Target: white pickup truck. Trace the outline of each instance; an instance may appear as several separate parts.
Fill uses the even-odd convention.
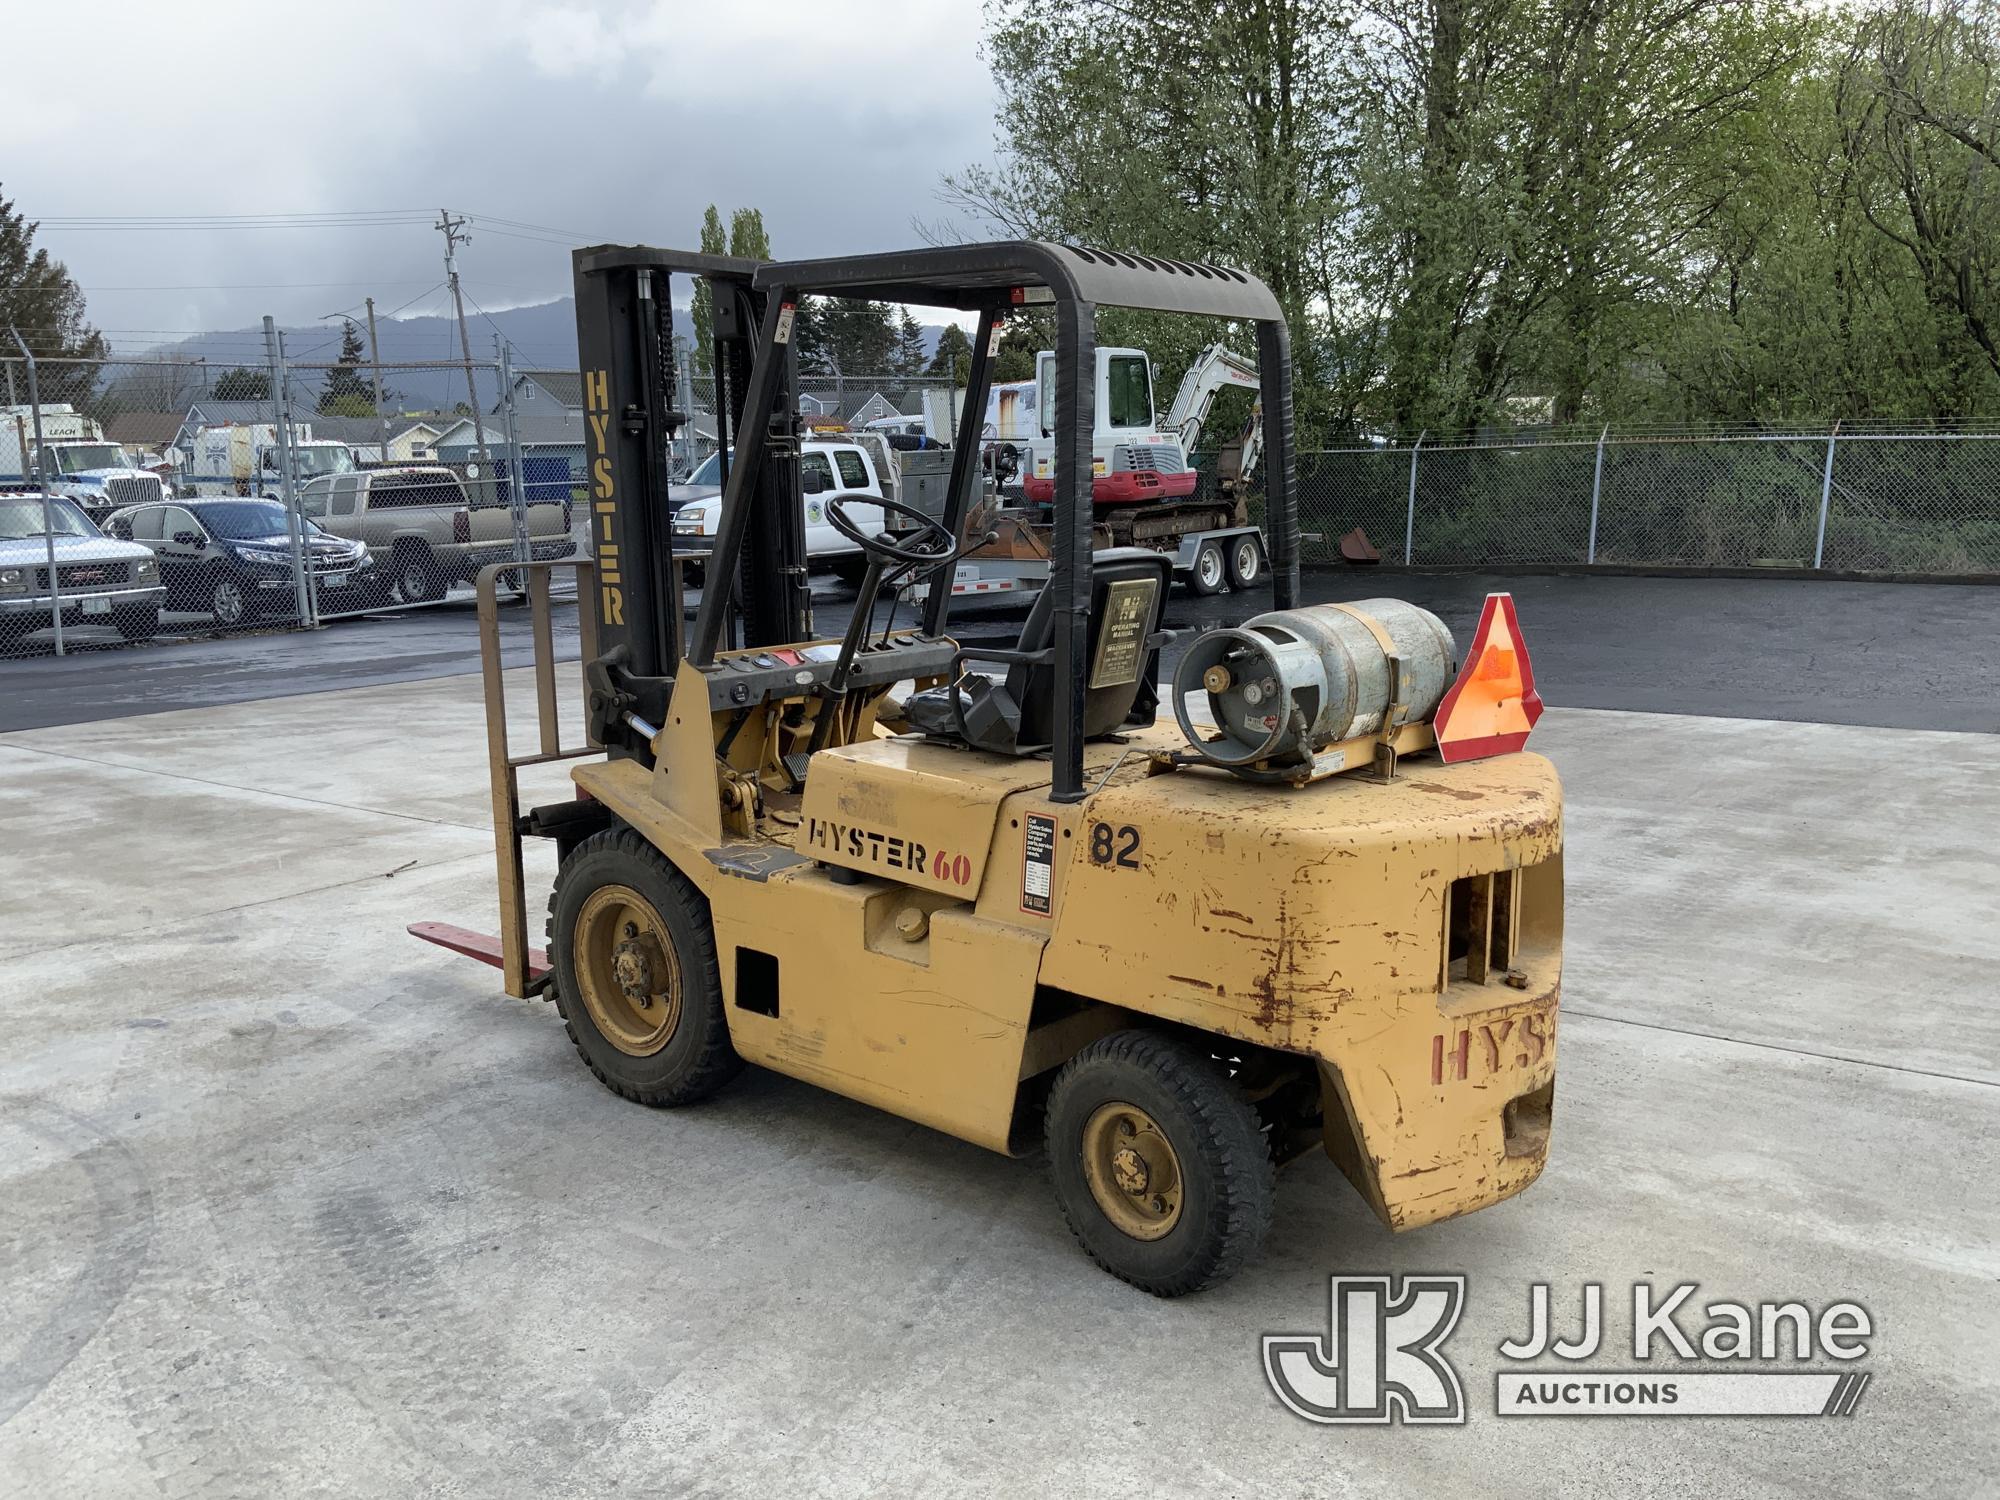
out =
[[[55,403],[40,407],[41,448],[33,447],[34,412],[27,406],[0,407],[0,481],[11,481],[75,501],[95,523],[118,507],[163,499],[168,494],[159,475],[131,464],[122,445],[106,440],[98,423],[66,403]]]
[[[885,495],[882,480],[865,446],[837,440],[815,439],[802,442],[800,460],[807,555],[810,562],[828,565],[844,582],[858,582],[866,568],[866,556],[826,519],[826,501],[846,499],[849,517],[865,530],[880,529],[885,519],[878,503]],[[721,461],[718,453],[699,466],[684,484],[674,485],[669,499],[681,501],[672,514],[675,552],[705,552],[713,545],[721,508]],[[686,581],[696,584],[702,575],[699,561],[683,564]]]

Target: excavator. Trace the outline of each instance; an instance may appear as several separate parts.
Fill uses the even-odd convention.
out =
[[[1196,497],[1198,477],[1190,457],[1205,434],[1217,397],[1227,388],[1260,389],[1255,364],[1216,341],[1192,361],[1163,420],[1155,421],[1153,363],[1144,350],[1100,347],[1095,354],[1096,403],[1092,447],[1093,546],[1139,546],[1167,554],[1173,577],[1199,596],[1246,590],[1266,581],[1269,552],[1264,535],[1250,519],[1245,475],[1255,474],[1263,443],[1262,405],[1254,402],[1245,427],[1218,448],[1214,497]],[[947,583],[957,597],[998,601],[1009,596],[1028,601],[1046,584],[1052,552],[1050,508],[1054,496],[1056,355],[1047,350],[1038,354],[1033,427],[1022,458],[1024,507],[993,505],[974,514],[974,524],[993,531],[992,539],[969,549]]]
[[[1427,611],[1392,599],[1301,607],[1288,329],[1269,288],[1236,267],[1016,240],[779,263],[622,245],[575,253],[595,559],[527,564],[537,741],[526,750],[511,735],[493,568],[478,583],[500,933],[420,922],[412,932],[499,967],[506,994],[550,1001],[589,1073],[635,1104],[680,1110],[714,1097],[747,1065],[771,1070],[1012,1157],[1045,1157],[1057,1207],[1083,1251],[1111,1274],[1162,1298],[1210,1288],[1251,1263],[1272,1221],[1338,1179],[1280,1170],[1323,1152],[1391,1230],[1413,1231],[1506,1201],[1540,1176],[1550,1152],[1562,955],[1562,795],[1554,768],[1525,746],[1542,706],[1512,600],[1494,594],[1468,644]],[[1132,307],[1255,327],[1274,607],[1242,623],[1178,638],[1163,622],[1172,562],[1150,548],[1092,545],[1097,307]],[[884,532],[834,499],[827,511],[870,559],[844,629],[816,630],[802,536],[794,318],[806,294],[940,307],[977,317],[978,333],[943,516],[903,506]],[[992,356],[1007,320],[1023,303],[1046,306],[1054,325],[1051,573],[1012,646],[964,643],[951,634],[952,592],[935,588],[903,626],[875,606],[893,588],[948,571],[988,534],[969,527]],[[672,275],[708,283],[728,473],[709,572],[736,585],[707,588],[687,623],[665,509],[673,435],[688,419],[675,389]],[[582,668],[569,743],[553,657],[549,576],[560,566],[578,572]],[[544,947],[530,941],[523,843],[554,844]],[[521,772],[568,762],[575,795],[523,807]],[[800,1089],[782,1096],[801,1134],[838,1129]],[[700,1147],[670,1126],[645,1138],[664,1157]]]

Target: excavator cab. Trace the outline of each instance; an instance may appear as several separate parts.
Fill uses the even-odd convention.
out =
[[[1496,603],[1465,653],[1435,615],[1389,599],[1300,609],[1288,333],[1278,302],[1257,278],[1225,266],[1028,241],[766,264],[638,247],[594,247],[575,256],[595,557],[579,571],[585,743],[560,744],[545,563],[529,567],[541,748],[517,755],[509,739],[492,570],[480,581],[502,930],[497,941],[427,923],[419,933],[500,965],[509,994],[551,999],[589,1070],[625,1098],[667,1108],[709,1097],[745,1064],[769,1068],[1012,1156],[1046,1149],[1057,1202],[1084,1250],[1113,1274],[1163,1297],[1211,1286],[1249,1261],[1279,1204],[1278,1168],[1323,1149],[1390,1227],[1409,1230],[1508,1198],[1541,1172],[1550,1136],[1561,949],[1561,795],[1552,767],[1523,747],[1540,708],[1518,620]],[[1217,319],[1255,332],[1274,610],[1183,642],[1163,628],[1170,559],[1146,548],[1093,547],[1095,310],[1113,305]],[[943,516],[905,512],[874,533],[834,501],[828,512],[870,559],[846,628],[835,638],[815,630],[801,531],[794,319],[804,296],[852,297],[948,309],[978,325]],[[962,644],[951,635],[949,570],[966,549],[994,351],[1019,308],[1043,308],[1056,329],[1049,580],[1011,649]],[[672,275],[703,278],[714,310],[715,426],[730,463],[706,585],[690,626],[670,542],[668,453],[693,404],[674,380]],[[523,838],[553,839],[559,859],[542,950],[528,944]],[[575,798],[522,809],[520,770],[571,759]],[[900,627],[892,601],[905,588],[923,600]]]

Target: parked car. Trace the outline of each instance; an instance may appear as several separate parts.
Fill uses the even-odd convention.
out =
[[[826,501],[838,498],[846,501],[850,518],[870,533],[883,527],[885,517],[878,503],[885,496],[881,480],[867,450],[856,442],[808,440],[801,444],[800,460],[804,510],[806,552],[810,562],[829,565],[845,582],[857,582],[865,571],[867,556],[825,518]],[[720,456],[713,456],[690,477],[690,487],[700,486],[673,511],[674,549],[679,552],[708,550],[716,535],[722,500],[719,481]],[[700,581],[700,563],[684,563],[684,575],[690,583]],[[687,494],[687,487],[673,486],[676,496]]]
[[[105,525],[114,536],[149,549],[157,559],[168,608],[206,610],[220,625],[233,626],[264,614],[296,614],[296,588],[286,510],[279,502],[255,498],[175,501],[130,507],[114,512]],[[330,535],[307,522],[306,561],[323,600],[335,601],[345,592],[360,602],[373,578],[372,558],[366,546]]]
[[[48,577],[48,555],[53,542],[63,625],[109,623],[127,640],[145,640],[157,631],[163,592],[157,560],[147,548],[104,536],[75,502],[59,497],[17,492],[0,494],[0,631],[12,636],[53,627],[56,596]]]
[[[471,504],[458,474],[441,466],[411,466],[323,476],[307,483],[300,492],[300,510],[331,534],[365,543],[379,560],[381,575],[408,603],[440,599],[453,583],[472,580],[485,565],[515,560],[513,513],[508,503]],[[575,553],[567,501],[532,501],[526,506],[530,556],[537,560],[562,559]]]
[[[669,514],[676,514],[690,504],[718,498],[722,491],[722,456],[719,450],[712,453],[689,473],[686,480],[671,483],[667,503]]]

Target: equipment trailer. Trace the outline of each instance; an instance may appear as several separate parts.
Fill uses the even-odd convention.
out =
[[[1265,536],[1249,519],[1244,478],[1256,469],[1262,446],[1262,409],[1256,406],[1245,429],[1217,451],[1216,499],[1198,499],[1189,455],[1205,431],[1218,394],[1230,387],[1258,390],[1257,365],[1215,342],[1190,363],[1164,421],[1153,422],[1151,359],[1139,349],[1097,349],[1095,361],[1095,423],[1092,438],[1093,549],[1141,546],[1170,558],[1172,576],[1200,596],[1262,584],[1269,570]],[[974,531],[995,530],[994,541],[970,547],[951,576],[950,590],[959,598],[1032,597],[1046,583],[1052,554],[1052,523],[1056,354],[1044,350],[1037,358],[1033,436],[1028,440],[1022,489],[1029,505],[972,518]]]
[[[1278,1167],[1321,1146],[1390,1227],[1406,1230],[1498,1203],[1536,1179],[1549,1149],[1561,959],[1561,797],[1551,765],[1521,748],[1540,708],[1510,603],[1495,595],[1455,681],[1456,644],[1435,616],[1395,600],[1299,609],[1288,333],[1264,285],[1232,269],[1020,241],[782,264],[616,246],[576,252],[576,292],[590,442],[596,564],[529,564],[541,748],[509,750],[492,569],[479,585],[502,925],[498,940],[428,924],[414,931],[502,966],[508,994],[552,998],[588,1067],[615,1092],[650,1106],[690,1105],[754,1062],[1010,1155],[1046,1146],[1057,1199],[1083,1248],[1110,1272],[1161,1296],[1213,1285],[1252,1257],[1272,1216]],[[1180,729],[1156,722],[1168,561],[1157,552],[1090,548],[1094,313],[1100,303],[1230,319],[1257,325],[1276,611],[1191,642],[1169,691]],[[835,500],[828,511],[871,556],[843,639],[815,638],[800,523],[792,316],[807,293],[973,311],[981,324],[943,519],[891,503],[898,537],[869,533]],[[1057,331],[1055,520],[1049,579],[1012,650],[962,647],[947,634],[951,592],[932,589],[916,626],[874,634],[871,608],[884,588],[954,566],[972,499],[995,329],[1023,295],[1052,302]],[[737,587],[710,587],[686,631],[664,508],[669,440],[680,421],[672,380],[671,273],[705,277],[715,311],[718,417],[737,434],[711,565]],[[553,566],[579,568],[586,744],[559,744],[546,586]],[[559,857],[544,954],[528,947],[522,837],[553,838]],[[577,799],[520,809],[518,768],[573,757]]]

